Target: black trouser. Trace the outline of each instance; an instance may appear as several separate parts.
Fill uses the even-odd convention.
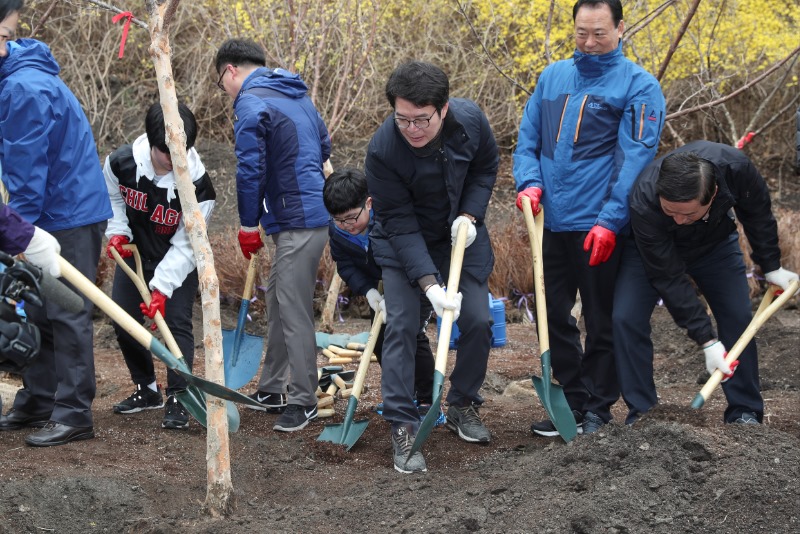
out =
[[[165,303],[165,320],[190,370],[192,369],[194,353],[194,340],[192,324],[193,306],[198,288],[198,276],[196,268],[186,278],[181,286],[175,289],[172,295]],[[115,322],[114,327],[119,345],[134,384],[148,385],[156,380],[153,358],[148,348],[144,347]],[[136,320],[143,324],[144,318],[139,306],[142,301],[142,297],[130,277],[117,265],[112,291],[112,298],[127,313]],[[169,396],[179,390],[186,389],[186,380],[170,368],[167,372],[167,385],[166,391]],[[153,276],[158,262],[147,262],[143,262],[143,272],[145,280],[148,285]],[[135,264],[132,257],[123,259],[133,269]]]
[[[419,328],[416,338],[415,367],[415,397],[419,405],[432,403],[433,377],[435,362],[426,330],[433,313],[433,309],[427,297],[421,294],[420,303],[420,313]],[[385,323],[380,330],[374,351],[380,365],[382,358],[382,350],[386,327]],[[375,313],[371,310],[370,317],[374,320]]]
[[[623,238],[618,236],[617,245],[608,261],[593,267],[589,266],[590,251],[584,252],[583,245],[587,232],[552,232],[545,229],[543,237],[543,262],[548,325],[553,375],[562,386],[571,409],[582,412],[591,411],[607,422],[611,420],[610,407],[620,398],[614,356],[612,330],[612,308],[615,282],[622,249],[624,245]],[[584,350],[581,345],[581,333],[571,312],[579,290],[586,333]]]
[[[41,353],[23,375],[23,388],[17,393],[14,404],[15,409],[31,414],[50,414],[51,421],[71,426],[84,427],[94,426],[91,407],[96,391],[93,343],[92,303],[84,297],[84,307],[79,313],[72,313],[45,299],[43,308],[28,304],[25,308],[29,318],[39,327],[42,339]],[[107,222],[102,222],[67,230],[50,232],[61,245],[61,255],[91,282],[95,282],[103,235]],[[72,285],[62,279],[61,281],[80,294]]]

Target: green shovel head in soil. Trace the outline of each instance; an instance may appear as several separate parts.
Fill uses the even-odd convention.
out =
[[[342,445],[349,451],[365,431],[369,423],[368,419],[362,419],[354,422],[354,417],[358,403],[358,398],[351,395],[349,398],[343,422],[340,424],[327,424],[318,438],[318,441],[326,441]]]
[[[573,440],[577,434],[577,427],[575,419],[565,397],[562,386],[551,382],[551,374],[550,351],[548,350],[541,354],[542,377],[532,376],[533,385],[542,404],[550,419],[561,437],[567,442]]]

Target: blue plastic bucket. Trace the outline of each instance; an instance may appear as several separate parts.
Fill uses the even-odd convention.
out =
[[[491,342],[491,347],[503,347],[506,343],[506,333],[505,306],[503,301],[498,299],[494,299],[490,293],[488,297],[492,335]],[[458,340],[460,336],[460,332],[455,322],[452,326],[449,348],[455,351],[458,347]],[[437,338],[439,333],[441,324],[441,320],[437,315]]]

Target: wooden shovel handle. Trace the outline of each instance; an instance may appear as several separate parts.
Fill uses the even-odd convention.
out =
[[[359,364],[352,389],[352,396],[358,399],[363,390],[369,364],[376,345],[380,330],[383,324],[382,311],[379,309],[375,315],[366,346],[360,358]]]
[[[257,272],[257,265],[258,253],[251,253],[251,255],[246,276],[245,286],[243,291],[242,300],[249,301],[253,296],[255,279]]]
[[[116,262],[131,279],[138,290],[145,304],[149,307],[151,300],[151,294],[144,280],[141,260],[137,247],[131,243],[123,246],[132,252],[134,257],[138,272],[134,272],[124,261],[114,247],[109,248]],[[164,338],[165,343],[174,356],[179,359],[183,359],[183,356],[161,313],[157,312],[154,318],[159,330]]]
[[[542,246],[544,212],[542,207],[534,218],[529,197],[522,196],[521,202],[530,243],[533,264],[535,300],[537,319],[537,325],[540,353],[546,352],[549,348],[549,336],[547,322]]]
[[[729,365],[738,358],[763,324],[795,294],[800,286],[800,282],[794,281],[789,286],[776,300],[772,300],[778,288],[772,285],[768,288],[756,313],[748,326],[734,345],[728,352],[725,361]],[[707,399],[724,378],[722,371],[716,369],[698,394],[704,399]]]
[[[458,292],[460,278],[466,246],[466,242],[469,223],[465,221],[460,223],[457,232],[456,241],[452,248],[449,275],[447,283],[446,294],[448,300],[452,299]],[[440,323],[439,336],[436,353],[435,370],[444,375],[446,370],[450,339],[455,315],[454,311],[449,309],[445,309]]]

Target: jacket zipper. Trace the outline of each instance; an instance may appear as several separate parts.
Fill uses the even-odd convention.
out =
[[[556,141],[557,144],[560,139],[560,136],[563,123],[564,117],[566,113],[567,105],[569,101],[571,95],[567,95],[562,109],[562,113],[560,118]]]
[[[579,137],[580,129],[583,115],[587,99],[589,95],[585,95],[581,104],[578,119],[576,126],[575,135],[574,134],[573,144],[577,144]]]

